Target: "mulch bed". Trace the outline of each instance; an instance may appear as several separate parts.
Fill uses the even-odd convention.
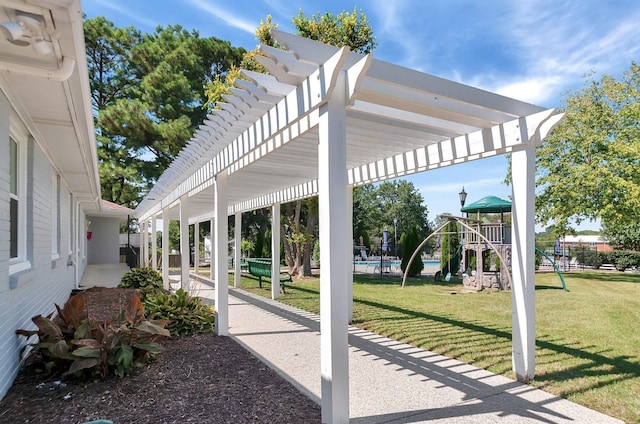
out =
[[[209,333],[182,337],[173,337],[162,342],[164,350],[152,363],[122,379],[116,377],[86,382],[46,380],[24,368],[5,397],[0,402],[0,423],[84,423],[91,420],[106,419],[119,423],[316,423],[321,421],[320,407],[230,338]],[[114,316],[130,294],[130,289],[102,289],[87,290],[87,301],[90,315],[97,319]]]

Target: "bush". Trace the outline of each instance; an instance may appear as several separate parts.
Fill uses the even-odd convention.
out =
[[[113,374],[123,377],[135,368],[143,365],[160,352],[161,348],[156,342],[159,337],[171,335],[164,327],[168,323],[160,321],[149,321],[144,318],[144,307],[137,295],[132,294],[126,307],[119,315],[117,323],[107,321],[99,323],[88,319],[85,296],[80,294],[71,297],[62,308],[55,304],[58,314],[53,320],[50,313],[46,318],[39,315],[31,318],[38,330],[16,330],[16,334],[27,337],[38,336],[38,342],[32,344],[32,366],[37,370],[50,374],[75,375],[79,377],[96,376],[105,378]]]
[[[602,265],[601,259],[597,251],[592,249],[579,247],[579,248],[574,249],[575,256],[578,263],[587,266],[597,269]]]
[[[406,271],[409,260],[421,242],[418,233],[417,227],[413,226],[410,226],[405,233],[403,233],[400,239],[400,243],[402,248],[402,254],[401,269],[403,273]],[[424,265],[419,254],[414,259],[414,260],[410,265],[407,275],[411,277],[415,277],[420,276]]]
[[[180,335],[209,332],[213,331],[213,327],[215,320],[214,308],[203,303],[201,299],[197,297],[190,297],[183,289],[179,289],[174,293],[169,294],[164,292],[159,292],[148,295],[144,302],[149,318],[165,320],[169,321],[168,328],[171,334]]]
[[[162,275],[157,271],[151,268],[133,268],[124,274],[118,287],[127,288],[136,288],[140,294],[142,299],[145,299],[149,294],[158,292],[163,290],[163,282]]]
[[[627,268],[636,267],[640,267],[640,252],[617,250],[606,252],[598,252],[598,258],[602,263],[611,264],[615,266],[617,270],[622,271],[626,270]]]

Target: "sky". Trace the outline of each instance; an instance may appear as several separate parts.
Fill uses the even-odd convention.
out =
[[[213,36],[249,50],[258,45],[253,31],[269,13],[282,31],[295,32],[290,19],[300,11],[308,16],[320,13],[362,10],[369,19],[378,45],[372,55],[382,60],[549,108],[561,107],[568,93],[579,89],[589,80],[606,74],[618,77],[629,68],[632,61],[640,61],[640,2],[636,0],[490,0],[370,0],[352,1],[330,0],[321,1],[297,0],[125,0],[82,0],[83,10],[89,18],[102,15],[119,27],[131,25],[144,32],[153,32],[157,26],[179,25],[189,30],[197,30],[201,37]],[[507,170],[507,157],[500,156],[429,171],[407,177],[422,194],[431,220],[441,213],[460,214],[459,193],[463,187],[468,194],[467,205],[488,195],[509,199],[512,189],[503,183]],[[585,222],[578,229],[599,229],[599,222]]]

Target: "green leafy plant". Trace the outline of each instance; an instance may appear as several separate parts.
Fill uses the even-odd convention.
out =
[[[213,331],[213,327],[215,320],[214,308],[203,303],[201,299],[197,297],[191,297],[183,289],[179,289],[174,293],[169,294],[164,292],[159,292],[148,295],[144,302],[146,311],[149,318],[166,320],[170,322],[167,327],[172,334],[181,335],[209,332]]]
[[[163,281],[162,276],[158,271],[151,268],[133,268],[124,274],[118,287],[129,288],[134,288],[138,290],[142,299],[145,299],[147,295],[163,290]]]
[[[105,378],[112,374],[122,377],[137,367],[141,366],[161,351],[161,346],[155,342],[159,337],[171,335],[166,328],[167,321],[152,321],[145,319],[144,307],[137,295],[132,294],[125,309],[121,311],[117,320],[98,323],[87,317],[86,299],[83,293],[70,298],[61,309],[56,303],[58,315],[52,319],[52,313],[45,317],[38,315],[32,318],[37,330],[16,330],[17,334],[27,337],[38,336],[38,342],[28,345],[32,347],[32,365],[36,370],[50,374],[75,375],[79,377],[94,376]]]

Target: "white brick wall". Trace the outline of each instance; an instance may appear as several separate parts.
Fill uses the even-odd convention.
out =
[[[47,315],[55,310],[54,303],[64,304],[75,284],[74,267],[67,265],[70,228],[69,192],[62,179],[59,186],[60,194],[60,254],[58,260],[52,261],[52,233],[51,222],[52,198],[51,194],[52,178],[52,168],[46,157],[33,139],[29,140],[27,149],[28,153],[27,210],[27,256],[31,261],[31,269],[10,277],[8,272],[9,256],[9,161],[9,108],[6,100],[0,93],[0,365],[0,399],[4,396],[18,372],[20,364],[19,351],[25,343],[25,338],[14,334],[17,328],[35,328],[30,318],[38,314]],[[12,289],[12,283],[17,283],[16,287]]]

